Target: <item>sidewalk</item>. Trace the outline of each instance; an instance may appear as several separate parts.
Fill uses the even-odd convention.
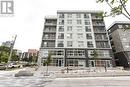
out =
[[[57,79],[58,78],[68,78],[73,77],[71,78],[78,77],[111,77],[124,76],[130,76],[130,72],[129,71],[127,72],[93,72],[85,73],[87,72],[77,73],[55,73]]]

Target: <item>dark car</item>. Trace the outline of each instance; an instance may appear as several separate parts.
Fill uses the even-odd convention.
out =
[[[7,67],[3,64],[0,64],[0,70],[5,70],[6,68]]]

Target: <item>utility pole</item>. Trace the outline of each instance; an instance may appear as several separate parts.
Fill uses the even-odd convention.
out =
[[[7,67],[8,69],[8,66],[11,60],[13,49],[17,36],[16,34],[12,44],[10,48],[11,48],[10,54],[8,60]]]

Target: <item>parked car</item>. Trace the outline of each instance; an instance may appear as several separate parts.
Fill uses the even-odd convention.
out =
[[[7,67],[3,64],[0,64],[0,70],[5,70],[6,68]]]
[[[6,66],[9,68],[21,68],[19,67],[21,66],[16,63],[11,63]]]

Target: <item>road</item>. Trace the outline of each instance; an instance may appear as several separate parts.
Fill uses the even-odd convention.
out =
[[[52,82],[51,82],[44,87],[130,87],[130,77],[86,77],[84,78],[58,78],[56,79]]]

